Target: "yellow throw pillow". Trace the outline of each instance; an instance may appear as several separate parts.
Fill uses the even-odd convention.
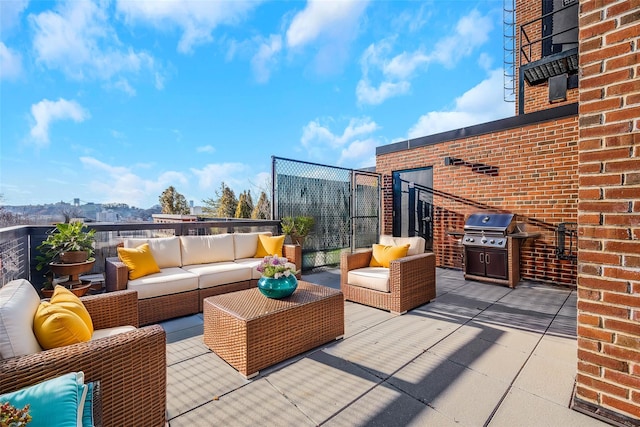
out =
[[[62,286],[57,285],[51,298],[50,303],[63,307],[73,312],[81,318],[87,326],[91,334],[93,335],[94,329],[91,317],[85,306],[79,298],[68,289]]]
[[[276,236],[271,236],[260,234],[258,237],[258,244],[256,253],[254,258],[263,258],[266,256],[271,256],[276,255],[279,257],[283,257],[282,250],[284,242],[286,235]]]
[[[135,248],[126,248],[118,247],[117,250],[119,258],[127,267],[129,271],[129,280],[133,280],[147,275],[160,272],[160,270],[152,254],[148,243],[145,243]]]
[[[401,258],[406,257],[410,245],[408,244],[400,246],[387,246],[378,244],[374,244],[371,260],[369,266],[372,267],[382,267],[389,268],[391,261]]]
[[[81,342],[85,342],[89,341],[92,335],[84,321],[76,314],[70,310],[57,304],[52,304],[48,302],[41,302],[34,317],[33,326],[35,335],[40,345],[44,349],[50,349],[69,345]]]

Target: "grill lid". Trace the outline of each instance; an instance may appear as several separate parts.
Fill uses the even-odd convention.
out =
[[[477,213],[469,216],[465,224],[464,229],[465,232],[473,232],[477,233],[482,231],[487,232],[501,233],[505,235],[513,231],[515,227],[514,214],[502,213]]]

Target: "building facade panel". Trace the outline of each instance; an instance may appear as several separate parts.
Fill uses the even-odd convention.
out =
[[[640,221],[637,213],[640,209],[640,188],[638,155],[640,144],[637,103],[640,98],[640,78],[638,74],[638,42],[640,38],[640,18],[637,1],[607,1],[581,0],[580,69],[589,73],[580,83],[580,164],[579,173],[580,191],[578,229],[580,242],[578,278],[578,339],[579,345],[576,392],[573,407],[588,413],[598,414],[624,425],[640,425],[640,324],[640,261]]]
[[[561,260],[556,257],[556,229],[559,223],[577,221],[578,186],[578,117],[574,116],[465,138],[461,138],[415,148],[377,155],[376,170],[383,175],[383,232],[391,235],[393,220],[393,192],[391,178],[394,171],[428,167],[433,167],[434,210],[433,227],[433,249],[439,266],[461,269],[463,261],[463,249],[457,238],[448,232],[462,230],[468,214],[485,211],[504,211],[518,214],[518,220],[523,222],[527,231],[541,233],[541,238],[527,240],[522,244],[520,270],[522,278],[575,286],[576,266],[571,260]],[[453,165],[445,165],[444,157],[451,157],[461,160]]]

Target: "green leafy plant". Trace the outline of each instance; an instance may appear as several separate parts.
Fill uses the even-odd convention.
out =
[[[49,231],[47,238],[36,248],[42,253],[36,259],[38,263],[35,269],[39,271],[50,263],[58,260],[60,255],[65,252],[76,251],[87,251],[89,258],[94,254],[95,230],[85,230],[84,224],[80,222],[72,222],[70,223],[58,223],[55,228]]]
[[[12,405],[8,402],[5,402],[0,405],[0,427],[22,427],[27,425],[32,419],[28,412],[31,406],[28,403],[23,409],[18,409]]]
[[[315,223],[315,219],[310,216],[295,216],[297,217],[288,216],[281,219],[281,226],[283,234],[291,236],[293,242],[302,245],[305,239],[311,232]]]
[[[295,228],[294,218],[290,216],[286,216],[288,217],[283,217],[281,220],[281,226],[282,232],[286,235],[290,235],[294,232]]]

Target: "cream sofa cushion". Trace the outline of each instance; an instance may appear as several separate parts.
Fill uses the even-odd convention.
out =
[[[137,328],[133,326],[117,326],[117,327],[95,330],[92,335],[91,341],[120,334],[136,330]]]
[[[348,272],[347,281],[349,284],[383,292],[389,292],[389,269],[382,267],[365,267],[358,269],[352,270]]]
[[[33,331],[33,321],[34,315],[40,303],[39,295],[29,281],[22,279],[17,279],[9,282],[0,289],[0,358],[5,359],[39,352],[42,350]]]
[[[234,261],[234,240],[232,234],[220,234],[218,235],[194,236],[180,236],[180,240],[182,245],[182,266],[198,264],[204,264],[217,262]]]
[[[379,243],[386,246],[402,246],[408,244],[410,245],[407,254],[407,256],[420,254],[425,252],[425,239],[419,236],[409,237],[395,237],[388,235],[381,235]]]
[[[216,262],[218,263],[190,265],[182,268],[198,276],[198,288],[203,289],[226,284],[247,281],[251,280],[251,267],[233,262]]]
[[[258,244],[258,235],[261,234],[270,236],[273,234],[267,231],[266,232],[246,233],[237,233],[233,234],[234,240],[234,258],[235,260],[247,258],[252,258],[256,253],[257,248]]]
[[[128,238],[124,240],[124,248],[135,248],[145,243],[149,244],[151,252],[155,261],[159,268],[176,267],[182,266],[180,240],[178,236],[172,236],[174,237],[158,238]]]
[[[198,277],[194,274],[177,267],[171,267],[160,270],[161,272],[128,281],[127,288],[138,292],[138,299],[143,299],[195,290],[198,288]]]
[[[262,263],[263,259],[261,258],[245,258],[243,259],[235,259],[235,263],[244,265],[251,269],[251,279],[259,279],[263,274],[256,269]]]

